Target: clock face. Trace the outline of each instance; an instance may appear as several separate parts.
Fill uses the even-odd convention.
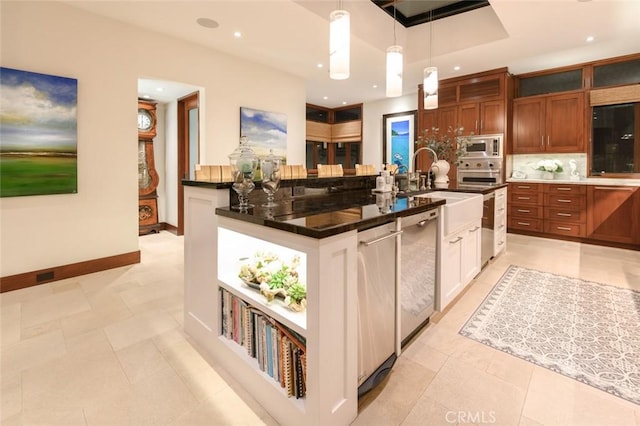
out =
[[[152,116],[147,110],[141,109],[138,112],[138,129],[144,131],[150,130],[152,126]]]

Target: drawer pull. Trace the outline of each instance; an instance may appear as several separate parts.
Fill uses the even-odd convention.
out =
[[[563,203],[572,203],[572,200],[559,199],[556,201]]]
[[[500,241],[498,244],[498,246],[500,246],[504,244],[504,241]]]
[[[517,185],[517,188],[520,189],[530,189],[531,187],[527,185]]]
[[[460,237],[458,237],[454,240],[449,241],[450,244],[454,244],[462,240],[463,238],[459,236]]]
[[[558,191],[572,191],[572,188],[564,187],[559,187],[555,189]]]
[[[634,188],[632,187],[618,187],[600,186],[596,186],[595,189],[600,190],[617,190],[630,191],[634,191]]]
[[[525,209],[517,209],[517,212],[525,213],[529,213],[532,211]]]
[[[526,222],[517,222],[518,225],[529,226],[531,226],[531,224]]]
[[[498,209],[499,212],[503,212],[505,209],[506,208],[502,208]]]
[[[504,229],[505,225],[501,225],[499,228],[499,230],[500,230]]]
[[[470,232],[474,232],[478,230],[479,229],[481,228],[477,226],[475,228],[470,230]]]
[[[557,216],[567,217],[571,217],[574,215],[567,213],[557,213]]]
[[[573,229],[568,227],[557,226],[556,229],[561,230],[567,231],[571,231]]]
[[[529,200],[532,198],[528,197],[522,197],[520,196],[516,198],[519,200]]]

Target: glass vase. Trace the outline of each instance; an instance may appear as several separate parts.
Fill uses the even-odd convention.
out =
[[[270,150],[270,154],[268,156],[261,160],[262,186],[263,191],[267,194],[267,202],[261,206],[268,207],[274,207],[278,205],[274,201],[275,196],[280,186],[281,177],[280,172],[280,159],[273,154],[273,150]]]
[[[245,211],[250,207],[254,207],[249,202],[249,194],[255,187],[253,180],[258,164],[258,159],[254,152],[248,145],[248,139],[243,135],[240,139],[239,147],[233,153],[229,155],[229,160],[232,167],[233,181],[232,187],[237,194],[239,202],[237,206],[233,206],[230,208]]]

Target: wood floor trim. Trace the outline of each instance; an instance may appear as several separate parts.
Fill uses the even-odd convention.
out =
[[[48,268],[4,277],[0,277],[0,293],[11,291],[78,276],[123,266],[139,263],[141,257],[140,250],[137,251],[96,259],[65,265]]]

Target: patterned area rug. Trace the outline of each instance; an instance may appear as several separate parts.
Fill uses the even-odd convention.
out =
[[[460,331],[461,335],[569,377],[640,405],[640,292],[529,269],[511,265],[489,294]]]

